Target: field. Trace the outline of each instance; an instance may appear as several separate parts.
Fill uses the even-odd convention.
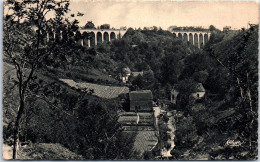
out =
[[[70,79],[59,79],[63,82],[67,84],[72,87],[76,88],[77,89],[85,89],[91,90],[91,89],[95,92],[92,94],[102,98],[106,98],[109,99],[118,97],[118,95],[130,92],[128,87],[112,86],[108,86],[96,84],[84,82],[76,82]]]

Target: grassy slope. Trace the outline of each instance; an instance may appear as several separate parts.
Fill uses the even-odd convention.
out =
[[[83,157],[74,153],[70,151],[66,148],[59,144],[37,143],[39,144],[34,144],[24,147],[21,148],[18,153],[18,159],[21,160],[83,160]]]
[[[53,68],[49,67],[49,73],[47,73],[53,77],[54,77],[66,79],[72,79],[75,81],[88,82],[101,84],[106,85],[120,85],[120,82],[114,78],[118,75],[115,71],[117,68],[118,63],[111,59],[109,55],[108,54],[98,53],[94,56],[89,56],[91,59],[86,62],[85,62],[81,60],[76,63],[67,63],[70,65],[66,65],[66,68],[60,68],[63,66],[61,66],[57,68]]]
[[[17,160],[83,160],[83,157],[80,155],[78,155],[70,151],[66,148],[59,144],[58,144],[39,143],[35,144],[26,145],[20,148],[17,153]],[[11,160],[12,158],[12,147],[6,144],[4,144],[2,145],[3,153],[3,159],[6,160]]]
[[[85,70],[82,70],[81,67],[73,67],[69,70],[66,70],[66,71],[59,69],[52,69],[53,75],[62,78],[67,79],[71,79],[79,81],[92,82],[92,83],[109,84],[116,84],[120,83],[118,81],[111,77],[105,72],[104,71],[93,68],[89,68]]]

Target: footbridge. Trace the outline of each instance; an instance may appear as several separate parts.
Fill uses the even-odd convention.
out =
[[[200,31],[172,31],[173,34],[177,37],[183,40],[184,41],[192,43],[193,45],[199,48],[201,48],[209,41],[211,34],[210,32]]]

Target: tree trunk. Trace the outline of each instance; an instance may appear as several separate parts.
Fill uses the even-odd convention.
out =
[[[19,137],[19,132],[20,122],[24,109],[24,101],[22,97],[20,100],[20,104],[17,115],[14,128],[14,134],[13,149],[13,160],[17,159],[16,158],[17,149],[18,145]]]
[[[249,102],[250,110],[251,114],[253,118],[252,120],[251,118],[250,127],[249,125],[250,130],[249,145],[250,151],[252,151],[252,136],[253,130],[252,132],[253,126],[252,127],[254,119],[253,104],[251,94],[250,88],[249,85],[249,75],[247,71],[247,94]]]
[[[242,87],[241,87],[239,78],[237,76],[237,82],[240,89],[240,95],[242,99],[244,99],[244,95]]]
[[[249,102],[251,113],[253,113],[253,104],[251,94],[249,83],[249,75],[247,71],[247,93],[249,101]]]

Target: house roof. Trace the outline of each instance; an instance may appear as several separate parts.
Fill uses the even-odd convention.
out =
[[[153,113],[148,113],[140,112],[138,113],[139,117],[139,121],[138,124],[141,125],[153,125],[154,123],[154,117]]]
[[[133,77],[137,77],[139,75],[143,76],[144,72],[143,71],[141,72],[132,72]]]
[[[123,67],[123,71],[126,73],[131,73],[131,71],[129,67],[125,67],[124,69]]]
[[[121,112],[120,111],[119,116],[137,116],[137,113],[135,112]]]
[[[133,124],[137,124],[138,118],[138,116],[120,116],[118,120],[118,122],[122,124],[126,124],[128,123],[131,124],[129,123]]]
[[[130,101],[140,101],[147,100],[151,100],[153,99],[151,90],[143,90],[139,91],[133,91],[129,93],[129,97]]]
[[[196,85],[194,91],[195,92],[205,92],[205,89],[203,85],[201,84],[203,83],[199,83],[197,84]]]
[[[158,103],[171,104],[171,101],[167,99],[158,99]]]

